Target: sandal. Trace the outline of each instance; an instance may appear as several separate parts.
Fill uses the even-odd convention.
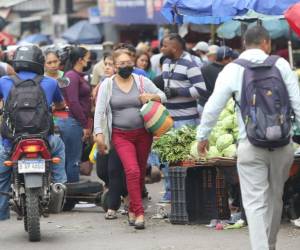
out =
[[[117,212],[113,210],[108,210],[105,215],[105,219],[108,220],[112,220],[117,219]]]
[[[135,229],[140,230],[146,229],[145,228],[145,223],[144,216],[142,219],[138,218],[136,220],[134,224]]]
[[[128,220],[129,226],[135,226],[135,224],[136,218],[134,214],[130,213],[128,213]]]

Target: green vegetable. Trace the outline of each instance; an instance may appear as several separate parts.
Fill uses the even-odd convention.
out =
[[[226,117],[221,121],[220,120],[221,127],[226,130],[229,129],[233,129],[234,127],[234,119],[235,115],[231,115]]]
[[[217,157],[221,157],[222,155],[218,150],[216,146],[210,146],[209,151],[207,153],[206,158],[209,159]]]
[[[237,118],[234,107],[235,105],[234,100],[230,99],[225,108],[221,113],[218,120],[209,137],[209,140],[210,146],[217,146],[218,151],[222,152],[223,150],[229,146],[237,141],[239,134],[238,123]]]
[[[235,157],[236,155],[236,146],[237,145],[233,144],[229,146],[222,151],[222,155],[225,157]]]
[[[225,109],[231,113],[232,114],[234,114],[235,110],[234,109],[235,103],[233,99],[231,98],[228,102]]]
[[[209,141],[209,145],[214,146],[215,146],[217,138],[215,135],[216,134],[212,132],[209,137],[208,139]]]
[[[214,133],[215,139],[216,137],[216,142],[217,140],[217,139],[223,135],[228,134],[228,131],[222,128],[218,130]]]
[[[190,155],[190,151],[192,142],[195,141],[196,133],[195,127],[185,126],[180,129],[173,129],[164,135],[159,138],[158,140],[153,142],[153,148],[154,152],[158,153],[160,157],[161,161],[165,162],[174,163],[188,159]]]
[[[216,144],[216,148],[217,146],[218,151],[222,152],[223,150],[232,144],[233,144],[234,140],[233,136],[230,134],[225,134],[221,136],[217,139]]]
[[[191,145],[190,156],[196,160],[200,159],[200,157],[198,153],[198,141],[193,141]]]
[[[228,116],[231,116],[232,115],[231,112],[225,109],[221,112],[221,113],[219,117],[219,120],[222,120]]]

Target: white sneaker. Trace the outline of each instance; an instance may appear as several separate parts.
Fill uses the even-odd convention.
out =
[[[300,227],[300,216],[298,219],[294,221],[295,226]]]
[[[300,216],[299,218],[295,220],[291,220],[292,224],[297,227],[300,227]]]

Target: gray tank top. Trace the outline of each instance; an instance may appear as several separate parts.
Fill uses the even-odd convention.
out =
[[[139,99],[140,93],[135,82],[131,89],[128,93],[123,92],[118,86],[114,80],[112,91],[112,96],[110,102],[111,107],[112,111],[112,124],[113,128],[116,128],[124,130],[129,130],[136,129],[144,127],[144,123],[139,111],[143,105]]]

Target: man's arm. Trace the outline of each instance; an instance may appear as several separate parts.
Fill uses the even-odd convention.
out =
[[[298,78],[295,72],[293,72],[289,64],[285,59],[281,58],[277,61],[275,66],[279,69],[282,76],[283,80],[286,85],[288,93],[291,106],[295,114],[296,120],[299,127],[300,127],[300,93],[298,81]]]
[[[7,75],[16,75],[16,73],[13,67],[12,66],[8,64],[7,66],[7,70],[5,71],[7,71]]]
[[[231,83],[235,80],[234,72],[236,65],[231,64],[224,68],[224,69],[219,75],[216,81],[216,85],[212,95],[207,102],[204,108],[201,119],[201,123],[197,129],[197,140],[202,141],[207,140],[212,129],[216,123],[219,115],[226,105],[228,101],[232,96],[233,90],[232,86],[237,83]]]
[[[52,103],[54,104],[54,110],[56,111],[65,110],[66,108],[66,103],[63,101],[59,102]]]

